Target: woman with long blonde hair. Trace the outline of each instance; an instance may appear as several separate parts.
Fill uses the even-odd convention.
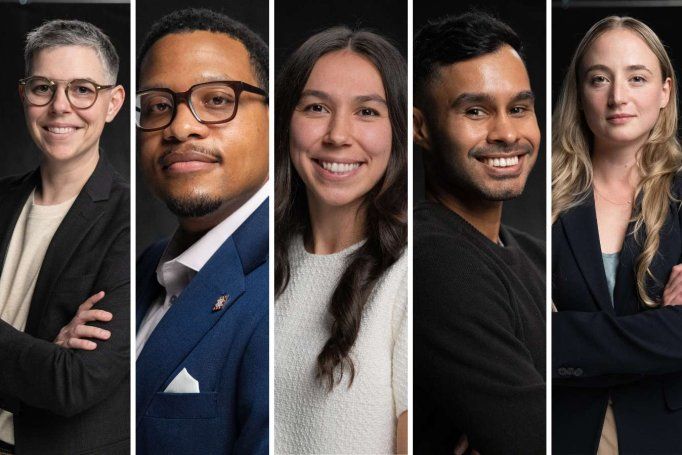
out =
[[[553,114],[552,169],[553,302],[557,311],[553,316],[553,453],[636,453],[659,454],[682,453],[682,306],[682,238],[680,200],[682,193],[682,152],[677,137],[677,84],[673,67],[661,41],[647,25],[633,18],[610,16],[594,24],[580,42],[569,67]]]

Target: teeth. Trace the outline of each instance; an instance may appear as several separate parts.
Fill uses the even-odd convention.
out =
[[[329,171],[333,173],[337,173],[341,174],[350,172],[356,169],[360,166],[360,163],[343,163],[329,162],[319,161],[324,169]]]
[[[56,134],[65,134],[73,132],[76,129],[72,127],[48,127],[48,131],[49,131]]]
[[[486,158],[482,161],[486,164],[493,167],[507,167],[516,165],[519,161],[519,156],[514,156],[507,158]]]

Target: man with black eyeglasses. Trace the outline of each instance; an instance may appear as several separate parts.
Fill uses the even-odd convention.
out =
[[[25,50],[25,74],[18,87],[29,132],[40,152],[40,167],[27,175],[0,179],[0,424],[0,453],[28,454],[69,453],[128,454],[130,445],[129,434],[129,363],[130,279],[129,186],[100,154],[99,144],[104,126],[115,118],[125,99],[124,88],[116,83],[120,59],[108,37],[94,25],[76,20],[52,20],[28,33]]]
[[[150,246],[139,258],[137,272],[137,454],[202,453],[268,454],[268,205],[266,184],[268,177],[268,49],[264,41],[247,27],[225,16],[208,10],[188,9],[168,14],[153,25],[138,54],[138,92],[136,98],[136,118],[141,167],[152,191],[178,219],[178,227],[171,239]]]

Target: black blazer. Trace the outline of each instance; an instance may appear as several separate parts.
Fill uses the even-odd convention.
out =
[[[553,394],[552,398],[553,454],[587,454],[596,453],[609,396],[613,404],[620,454],[682,454],[682,307],[668,307],[646,310],[637,295],[635,265],[641,247],[632,235],[633,224],[629,228],[621,251],[612,305],[602,261],[593,195],[591,193],[582,204],[561,215],[552,228],[553,245],[552,298],[559,311],[553,314]],[[646,282],[650,296],[660,298],[673,267],[682,261],[682,212],[677,204],[671,202],[669,215],[661,232],[660,245],[651,269],[655,278]],[[682,177],[678,176],[674,183],[673,194],[679,198],[682,194]]]
[[[130,386],[129,373],[130,274],[129,185],[101,157],[96,168],[58,228],[48,248],[38,276],[24,333],[0,320],[0,408],[14,413],[15,444],[16,454],[129,454],[129,416]],[[102,289],[107,295],[94,307],[113,312],[113,321],[100,325],[113,333],[108,341],[99,341],[96,351],[86,351],[65,349],[52,343],[61,328],[73,318],[79,305],[88,297]],[[40,181],[39,170],[19,178],[13,177],[0,180],[0,263],[4,263],[11,236],[23,205],[32,190]]]

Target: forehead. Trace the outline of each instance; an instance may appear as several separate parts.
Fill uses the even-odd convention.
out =
[[[509,46],[506,45],[494,52],[439,68],[438,73],[431,84],[431,90],[436,99],[445,97],[450,102],[463,93],[470,93],[485,94],[492,98],[506,98],[516,96],[519,92],[531,90],[528,74],[524,63],[516,51]]]
[[[86,78],[102,83],[106,77],[106,72],[103,64],[95,49],[87,46],[56,46],[37,51],[32,57],[31,66],[31,75],[39,75],[54,79],[69,80],[79,78]]]
[[[638,34],[628,29],[622,28],[607,31],[602,34],[589,46],[584,55],[581,62],[581,69],[584,70],[593,65],[600,64],[614,69],[625,66],[642,65],[646,65],[650,70],[655,71],[659,68],[658,59],[650,48]]]
[[[384,95],[384,88],[381,75],[378,70],[369,59],[349,49],[327,53],[317,60],[313,68],[306,84],[305,88],[311,90],[318,90],[333,94],[363,95],[372,93],[380,95]]]
[[[250,63],[248,51],[241,42],[225,34],[205,31],[194,31],[166,35],[153,44],[143,59],[140,69],[140,89],[156,87],[165,87],[177,91],[185,91],[192,85],[213,80],[238,80],[257,85],[257,81]]]

